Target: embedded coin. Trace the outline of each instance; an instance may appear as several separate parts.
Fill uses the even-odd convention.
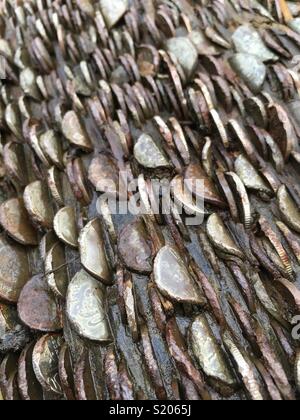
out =
[[[174,301],[195,304],[201,304],[202,300],[199,292],[183,261],[177,251],[169,246],[164,246],[159,252],[156,257],[154,265],[154,279],[157,286],[161,293],[166,297]]]
[[[58,308],[53,294],[49,291],[46,278],[40,275],[34,277],[27,282],[20,295],[18,303],[18,311],[21,321],[26,325],[32,329],[45,332],[59,331],[62,327]]]
[[[61,395],[63,393],[59,376],[59,372],[58,368],[59,364],[59,354],[64,341],[61,335],[53,334],[48,334],[39,339],[34,348],[33,353],[33,368],[36,376],[41,385],[46,391],[51,392],[55,394]]]
[[[54,228],[55,232],[59,239],[65,243],[65,244],[70,246],[74,248],[78,248],[78,231],[76,223],[76,217],[74,208],[70,207],[65,207],[58,211],[54,218]]]
[[[27,252],[25,248],[8,240],[2,235],[0,235],[0,262],[1,260],[0,269],[0,297],[9,302],[16,303],[18,300],[22,289],[30,277],[30,270]]]
[[[53,216],[52,204],[48,192],[47,188],[42,181],[35,181],[27,186],[24,191],[24,200],[25,206],[34,223],[39,225],[44,228],[52,228],[54,214]]]
[[[34,227],[30,224],[29,217],[27,212],[22,198],[13,198],[3,203],[0,207],[0,222],[9,235],[18,242],[23,245],[38,245],[38,240],[37,233]]]
[[[112,274],[108,264],[105,248],[103,233],[102,227],[99,219],[94,219],[87,224],[82,230],[80,234],[79,241],[79,248],[80,252],[81,262],[85,269],[92,275],[99,279],[106,284],[111,284],[112,278]]]
[[[90,340],[103,343],[111,340],[111,336],[106,314],[105,299],[105,290],[103,285],[82,269],[72,280],[68,288],[67,297],[67,315],[70,322],[77,333],[81,336]]]

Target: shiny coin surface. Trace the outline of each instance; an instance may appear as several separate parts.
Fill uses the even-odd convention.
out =
[[[80,234],[79,241],[79,248],[80,252],[81,262],[85,269],[91,274],[102,281],[106,284],[110,284],[112,280],[112,274],[108,264],[105,248],[102,227],[99,219],[94,219],[85,226],[82,230]]]
[[[67,299],[67,314],[68,318],[76,332],[81,336],[90,340],[104,343],[111,340],[111,335],[107,320],[105,297],[105,290],[103,285],[97,280],[91,277],[86,271],[82,270],[75,275],[68,288]]]
[[[163,295],[171,300],[186,303],[198,304],[202,303],[201,297],[199,292],[183,261],[177,251],[169,246],[166,246],[160,250],[156,257],[154,265],[154,276],[155,282],[158,288]]]
[[[51,392],[55,394],[61,395],[63,393],[59,376],[58,366],[59,364],[59,355],[61,348],[63,344],[63,338],[59,335],[54,334],[46,335],[39,339],[34,348],[33,353],[33,368],[36,376],[41,385],[46,391]]]
[[[65,243],[65,244],[70,246],[74,248],[78,248],[78,231],[76,223],[76,216],[74,208],[70,207],[64,207],[63,209],[59,210],[56,214],[54,218],[54,228],[55,232],[59,239]]]

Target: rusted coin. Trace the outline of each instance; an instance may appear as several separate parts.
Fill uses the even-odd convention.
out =
[[[76,222],[76,215],[75,211],[73,207],[64,207],[55,214],[54,221],[54,230],[59,239],[65,243],[65,244],[74,248],[78,248],[78,232]]]
[[[44,276],[38,275],[29,280],[25,285],[20,295],[18,303],[18,310],[19,316],[23,323],[32,329],[45,332],[59,331],[62,327],[61,320],[53,294],[49,291],[46,278]]]
[[[56,395],[62,395],[63,392],[59,376],[58,366],[59,364],[59,355],[61,348],[63,344],[63,340],[62,336],[55,334],[48,334],[39,339],[35,345],[33,351],[33,368],[36,376],[42,387],[48,392],[52,392]]]
[[[80,336],[89,340],[103,343],[111,341],[111,335],[107,319],[107,315],[105,289],[103,285],[82,269],[72,280],[68,288],[67,299],[67,315],[70,322],[74,329]]]
[[[35,375],[33,368],[33,361],[32,359],[35,342],[32,342],[25,347],[22,352],[18,362],[18,381],[20,393],[23,400],[28,401],[38,401],[43,400],[43,392],[42,388]]]
[[[9,302],[15,303],[18,301],[21,290],[30,277],[30,271],[27,250],[19,245],[13,243],[1,235],[0,238],[0,257],[1,261],[0,270],[0,294],[1,298]]]
[[[81,263],[88,272],[106,284],[111,284],[112,279],[112,275],[111,270],[108,264],[105,248],[103,233],[102,227],[99,219],[94,219],[85,226],[80,233],[79,242],[79,247],[81,259]]]
[[[38,245],[37,233],[33,226],[30,223],[28,219],[28,214],[25,208],[24,204],[23,199],[19,198],[14,198],[16,199],[11,199],[3,203],[0,208],[0,222],[7,233],[14,239],[18,242],[23,245]]]
[[[52,207],[47,188],[42,181],[35,181],[27,186],[24,191],[24,202],[26,209],[31,217],[33,222],[40,226],[44,228],[51,228],[53,223],[53,216],[54,218]]]

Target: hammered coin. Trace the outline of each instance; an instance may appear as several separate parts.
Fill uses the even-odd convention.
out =
[[[94,149],[90,139],[83,126],[79,119],[78,115],[73,111],[68,111],[64,116],[62,122],[62,131],[64,135],[70,142],[72,144],[88,152],[90,152]]]
[[[0,222],[7,233],[14,239],[18,242],[23,245],[31,245],[33,246],[38,244],[38,240],[37,233],[33,226],[30,223],[28,215],[22,198],[13,198],[3,203],[0,207]]]
[[[64,299],[65,298],[69,281],[68,280],[68,272],[66,264],[65,253],[64,246],[60,243],[56,243],[51,249],[46,256],[45,263],[46,276],[49,287],[54,294],[59,297]]]
[[[83,266],[90,274],[99,279],[106,284],[111,284],[112,280],[112,274],[108,264],[103,236],[103,231],[99,219],[94,219],[87,224],[82,230],[80,234],[79,241],[79,248],[80,252],[81,262]]]
[[[42,388],[35,375],[33,368],[32,358],[35,342],[32,342],[25,347],[20,356],[18,364],[18,382],[21,396],[23,400],[28,401],[38,401],[43,400],[43,392]]]
[[[92,277],[88,273],[83,270],[81,270],[72,280],[68,288],[67,297],[67,315],[70,322],[76,332],[82,337],[97,342],[104,343],[111,340],[111,335],[107,319],[105,303],[105,288],[103,284]]]
[[[65,207],[58,211],[54,218],[54,228],[55,232],[59,239],[67,245],[74,248],[78,248],[78,231],[76,223],[76,214],[74,208],[70,207]]]
[[[164,246],[159,252],[156,257],[154,264],[154,279],[157,286],[163,296],[176,302],[195,304],[201,304],[202,300],[199,292],[193,279],[190,275],[188,270],[177,251],[169,246]]]
[[[134,156],[140,165],[148,169],[169,168],[170,164],[162,151],[161,151],[152,138],[152,137],[146,134],[142,134],[139,138],[134,148]]]
[[[53,224],[53,216],[52,203],[51,203],[47,188],[42,181],[35,181],[27,186],[24,191],[24,200],[25,206],[34,223],[44,228],[51,229]]]
[[[118,241],[118,249],[121,257],[127,267],[131,270],[140,273],[151,273],[153,268],[153,256],[151,244],[151,240],[142,221],[136,221],[124,227],[120,233]]]
[[[9,302],[16,303],[18,300],[22,289],[30,277],[30,270],[27,252],[25,248],[19,245],[13,243],[1,235],[0,238],[0,262],[1,260],[0,269],[0,297]]]
[[[42,276],[36,276],[27,282],[22,291],[18,303],[18,311],[21,321],[30,328],[34,330],[46,332],[54,332],[60,330],[62,327],[59,313],[54,296],[49,290],[46,279]]]
[[[59,356],[60,350],[64,342],[62,336],[55,334],[48,334],[39,339],[34,348],[33,353],[33,368],[36,376],[41,385],[46,391],[51,392],[55,394],[61,395],[63,393],[59,376],[58,365],[59,367]]]

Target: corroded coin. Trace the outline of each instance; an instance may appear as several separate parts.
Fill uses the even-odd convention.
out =
[[[36,276],[29,280],[23,289],[18,302],[18,310],[19,316],[23,323],[31,328],[39,331],[50,332],[59,330],[62,328],[61,321],[57,306],[53,294],[49,291],[47,282],[45,277],[41,276]]]
[[[25,248],[13,243],[1,235],[0,238],[0,293],[1,298],[10,302],[17,303],[21,290],[30,277],[30,270],[27,252]]]
[[[59,355],[61,348],[63,344],[63,340],[62,336],[54,334],[48,334],[39,339],[34,348],[33,353],[33,368],[36,376],[41,385],[46,391],[51,392],[55,394],[61,395],[63,393],[59,376],[58,366],[59,364]]]
[[[7,201],[2,204],[0,208],[0,221],[3,227],[7,232],[10,236],[18,242],[24,245],[37,245],[38,243],[37,233],[33,226],[30,223],[29,219],[28,214],[24,205],[23,199],[19,198],[15,198]]]
[[[111,340],[111,335],[107,320],[105,299],[105,290],[103,285],[82,269],[72,280],[68,288],[67,299],[67,316],[73,327],[79,335],[90,340],[103,343]]]
[[[81,259],[81,262],[85,269],[91,274],[102,281],[106,284],[110,284],[112,280],[112,274],[107,260],[104,241],[102,227],[99,219],[94,219],[87,224],[82,230],[80,234],[79,241],[79,247]]]
[[[13,353],[8,353],[4,358],[0,366],[0,389],[4,399],[7,399],[7,395],[8,383],[11,377],[14,376],[17,371],[17,367],[18,359],[17,355]]]

